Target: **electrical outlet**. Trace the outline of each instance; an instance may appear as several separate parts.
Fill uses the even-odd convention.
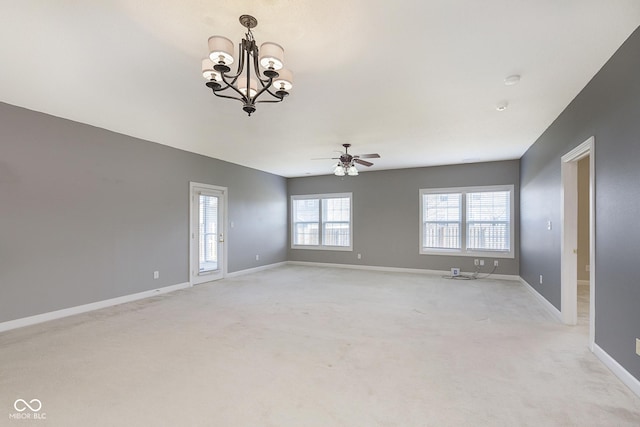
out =
[[[159,271],[154,271],[153,274],[153,278],[155,279],[159,279]]]
[[[357,255],[357,259],[361,259],[362,257],[362,256],[359,252]]]
[[[474,264],[475,266],[479,266],[479,259],[474,259]]]
[[[494,266],[497,267],[499,266],[499,262],[498,260],[494,260]]]
[[[259,256],[257,253],[255,257],[256,261],[259,261]]]
[[[483,259],[481,259],[480,262],[480,266],[484,266],[485,264]]]
[[[640,355],[640,339],[636,338],[636,353],[639,357]]]
[[[543,275],[540,275],[539,278],[539,284],[543,284]]]
[[[547,221],[547,230],[552,230],[552,223],[551,221]]]

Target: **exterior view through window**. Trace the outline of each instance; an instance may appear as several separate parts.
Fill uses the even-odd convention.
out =
[[[457,254],[473,254],[486,253],[496,256],[513,257],[513,186],[498,186],[494,187],[475,187],[448,189],[424,189],[420,191],[421,219],[421,242],[420,253]]]
[[[352,250],[352,233],[351,229],[352,219],[352,199],[350,193],[340,194],[292,196],[291,201],[292,233],[292,248],[319,249]]]
[[[200,194],[199,199],[199,271],[202,272],[218,270],[218,197],[208,195]]]

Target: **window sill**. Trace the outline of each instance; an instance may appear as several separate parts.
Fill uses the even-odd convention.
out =
[[[512,252],[476,251],[465,251],[453,249],[425,249],[421,248],[419,252],[420,255],[436,255],[447,256],[470,257],[476,257],[474,258],[482,257],[486,258],[507,259],[515,259],[515,254]]]
[[[291,246],[292,251],[293,250],[310,250],[333,251],[353,251],[353,248],[351,246],[347,247],[337,246],[306,246],[298,245],[296,246]]]

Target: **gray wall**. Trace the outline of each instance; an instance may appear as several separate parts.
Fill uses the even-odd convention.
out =
[[[618,51],[521,159],[521,276],[555,306],[560,309],[560,227],[556,226],[551,232],[545,232],[544,221],[549,219],[560,226],[560,178],[561,156],[593,135],[595,139],[595,225],[596,231],[595,342],[634,376],[640,380],[640,358],[635,353],[635,338],[640,336],[640,282],[638,278],[638,257],[640,198],[638,193],[640,148],[640,32],[638,28]],[[544,274],[544,285],[538,285],[538,274]]]
[[[513,184],[515,188],[515,259],[499,259],[500,266],[496,273],[518,275],[518,255],[519,161],[507,161],[420,168],[367,172],[355,177],[338,177],[331,175],[326,176],[294,178],[288,180],[288,194],[293,195],[353,192],[353,252],[318,250],[289,249],[289,260],[300,261],[438,270],[448,270],[452,267],[460,267],[463,271],[470,272],[474,270],[473,257],[465,257],[430,255],[420,255],[419,219],[419,189],[424,188],[434,188]],[[493,263],[492,258],[484,257],[486,263],[484,271],[489,271]],[[362,259],[357,259],[358,253],[362,254]]]
[[[0,322],[70,307],[189,281],[188,270],[188,239],[189,181],[228,187],[229,202],[228,213],[235,226],[228,234],[228,272],[284,261],[287,257],[286,222],[287,208],[286,179],[273,175],[74,122],[0,103]],[[153,280],[154,270],[160,271],[160,279]],[[260,254],[260,261],[255,261],[255,254]]]

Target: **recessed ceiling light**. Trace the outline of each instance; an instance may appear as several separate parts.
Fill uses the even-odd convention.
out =
[[[504,101],[505,102],[498,103],[496,106],[496,110],[499,111],[504,111],[506,110],[508,106],[508,102]]]
[[[508,86],[512,86],[518,84],[520,80],[520,75],[511,75],[507,77],[506,77],[504,81],[504,84]]]

